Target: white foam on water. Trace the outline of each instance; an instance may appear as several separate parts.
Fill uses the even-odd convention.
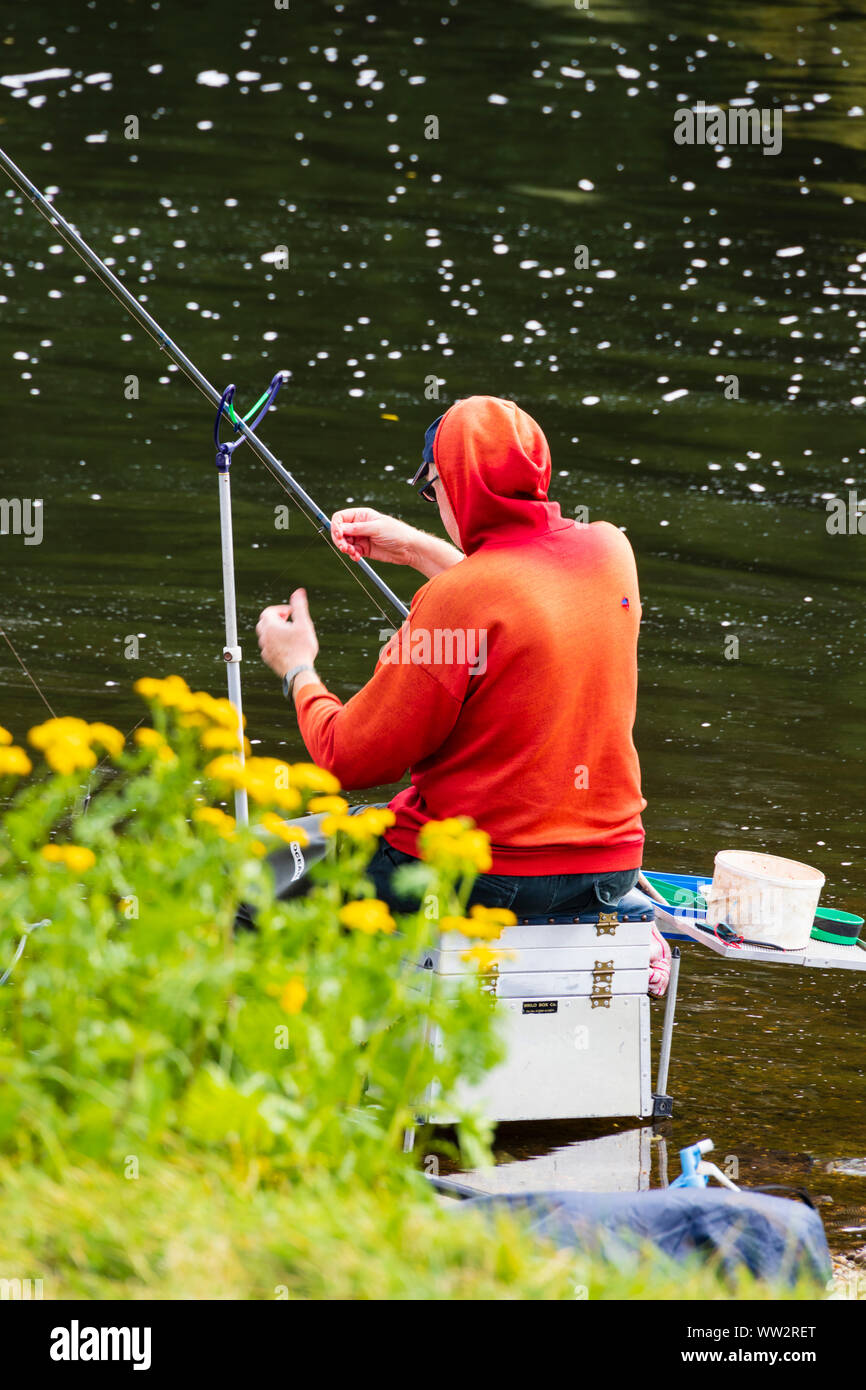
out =
[[[215,70],[204,70],[196,75],[196,83],[213,87],[218,87],[229,84],[230,78],[228,74]]]
[[[14,89],[40,81],[55,80],[71,76],[71,70],[63,68],[53,68],[31,73],[18,75],[9,75],[0,77],[0,84]]]

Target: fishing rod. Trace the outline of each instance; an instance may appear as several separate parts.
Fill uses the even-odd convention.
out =
[[[194,384],[214,405],[219,406],[223,397],[185,353],[170,339],[152,316],[71,225],[30,181],[4,150],[0,147],[0,164],[10,178],[112,292],[130,313]],[[236,416],[233,421],[236,429],[282,485],[302,506],[317,524],[320,532],[330,534],[330,519],[241,416]],[[408,616],[408,608],[363,557],[354,563],[395,609],[402,619]]]
[[[283,487],[318,525],[318,533],[330,535],[331,523],[326,514],[256,434],[256,428],[269,410],[288,374],[277,373],[267,390],[244,417],[236,412],[233,405],[235,388],[232,384],[221,394],[164,331],[149,312],[27,177],[1,147],[0,164],[12,181],[136,320],[206,398],[217,406],[214,436],[218,477],[225,626],[225,643],[222,654],[227,670],[228,695],[237,715],[238,753],[241,764],[245,759],[240,664],[243,652],[238,640],[231,508],[230,471],[233,451],[245,440]],[[357,566],[404,619],[409,610],[366,560],[358,559]],[[235,789],[235,813],[238,824],[248,824],[247,792],[242,788]],[[228,418],[239,437],[233,443],[222,443],[218,434],[223,417]],[[338,550],[340,561],[349,566]]]

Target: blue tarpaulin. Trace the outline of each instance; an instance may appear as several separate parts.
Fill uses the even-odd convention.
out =
[[[463,1202],[462,1209],[510,1210],[529,1214],[533,1234],[552,1240],[557,1246],[585,1250],[624,1268],[633,1263],[638,1247],[648,1244],[677,1261],[698,1255],[711,1258],[727,1276],[747,1268],[756,1278],[793,1284],[803,1276],[825,1283],[833,1273],[823,1224],[818,1212],[799,1201],[747,1191],[736,1193],[706,1187],[656,1190],[636,1193],[595,1193],[554,1191],[549,1193],[482,1196]]]

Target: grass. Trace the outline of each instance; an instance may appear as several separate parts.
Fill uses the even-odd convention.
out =
[[[428,1192],[416,1176],[403,1186],[375,1189],[347,1188],[321,1175],[305,1185],[270,1186],[255,1166],[241,1173],[224,1161],[183,1159],[145,1163],[139,1178],[131,1180],[97,1163],[70,1167],[59,1181],[31,1165],[0,1164],[0,1194],[4,1215],[0,1237],[0,1278],[42,1279],[45,1299],[176,1300],[548,1300],[815,1299],[824,1291],[806,1284],[793,1291],[760,1285],[746,1275],[731,1286],[707,1263],[675,1266],[652,1254],[638,1259],[626,1273],[535,1240],[509,1215],[490,1219]]]

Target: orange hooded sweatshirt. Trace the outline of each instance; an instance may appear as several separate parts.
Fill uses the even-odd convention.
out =
[[[400,780],[408,768],[411,783],[389,803],[397,819],[385,838],[396,849],[417,855],[416,834],[426,820],[466,814],[491,836],[494,873],[517,876],[599,872],[640,866],[644,839],[639,764],[632,737],[636,706],[638,631],[641,613],[634,556],[625,535],[607,522],[577,525],[546,497],[551,473],[548,444],[539,426],[512,401],[472,396],[453,405],[442,418],[434,442],[435,467],[457,520],[466,558],[430,580],[415,594],[408,619],[381,654],[371,680],[344,705],[319,682],[302,687],[297,706],[301,732],[311,757],[350,790]]]

